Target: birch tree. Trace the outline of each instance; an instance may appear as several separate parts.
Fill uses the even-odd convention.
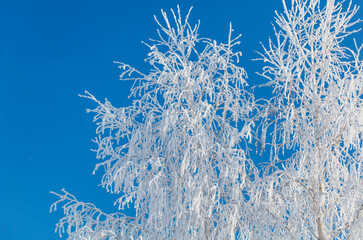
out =
[[[253,166],[246,153],[245,142],[251,139],[251,127],[250,114],[253,109],[253,98],[245,88],[247,84],[245,80],[246,76],[244,69],[235,65],[241,53],[233,50],[238,43],[238,38],[233,38],[231,27],[226,43],[221,43],[198,36],[199,23],[193,28],[188,22],[189,13],[182,19],[179,8],[177,13],[172,12],[172,21],[162,12],[164,24],[155,19],[159,27],[159,39],[147,44],[150,49],[147,60],[151,66],[150,74],[144,74],[128,65],[118,62],[119,66],[122,71],[121,79],[135,81],[130,95],[133,99],[133,105],[126,107],[113,107],[109,101],[101,102],[88,92],[83,96],[96,102],[98,107],[88,112],[94,113],[98,137],[94,140],[98,146],[97,157],[102,160],[95,168],[103,167],[105,171],[101,184],[107,191],[120,195],[116,203],[121,211],[133,204],[136,212],[136,216],[126,216],[120,213],[106,214],[92,204],[80,202],[72,195],[64,190],[53,207],[63,201],[65,215],[56,226],[60,234],[67,232],[69,239],[216,239],[229,238],[233,239],[244,233],[246,227],[243,217],[245,198],[243,191],[247,173]]]
[[[255,101],[246,80],[246,72],[238,64],[239,52],[234,51],[239,39],[232,37],[232,27],[225,44],[198,36],[199,23],[193,28],[188,22],[189,12],[183,20],[179,11],[172,14],[172,21],[162,12],[164,23],[157,20],[159,39],[146,44],[151,49],[147,59],[151,67],[150,73],[145,74],[124,63],[118,63],[122,72],[120,79],[134,81],[130,96],[134,101],[129,107],[115,107],[108,101],[101,102],[88,92],[83,96],[96,102],[97,108],[88,111],[95,115],[94,119],[97,124],[97,157],[101,160],[94,171],[101,167],[105,170],[101,183],[106,190],[118,195],[119,213],[106,214],[92,204],[81,202],[68,192],[58,193],[59,201],[52,205],[52,211],[61,203],[65,214],[56,227],[60,234],[67,233],[69,239],[317,239],[359,239],[363,234],[363,141],[363,64],[361,54],[362,46],[354,42],[347,45],[351,35],[357,32],[355,26],[359,21],[354,18],[359,8],[349,2],[329,0],[292,0],[287,4],[283,0],[284,12],[276,15],[275,38],[271,39],[260,55],[264,65],[261,75],[266,79],[265,87],[272,90],[272,98]],[[250,159],[249,143],[259,145],[268,155],[262,164],[256,159]],[[130,207],[135,207],[136,216],[126,216],[121,211]]]
[[[254,187],[250,192],[251,200],[259,206],[255,211],[256,215],[252,222],[255,239],[361,239],[363,235],[363,168],[362,164],[363,98],[363,66],[360,54],[362,47],[349,48],[345,44],[347,37],[356,32],[352,27],[360,20],[352,21],[359,8],[344,1],[292,0],[289,9],[284,0],[284,13],[276,16],[275,41],[271,40],[260,56],[266,64],[261,74],[268,79],[267,85],[273,89],[273,96],[265,107],[265,118],[262,124],[262,142],[270,151],[270,163],[263,168],[263,174],[253,183]]]

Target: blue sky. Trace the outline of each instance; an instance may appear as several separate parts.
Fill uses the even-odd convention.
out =
[[[149,69],[144,60],[149,49],[140,42],[156,37],[156,24],[153,19],[154,14],[161,17],[160,8],[168,11],[179,4],[185,16],[189,7],[193,6],[190,23],[195,23],[200,19],[200,35],[214,39],[218,42],[227,41],[229,22],[232,22],[236,34],[242,34],[242,43],[237,50],[241,50],[243,54],[240,64],[248,71],[250,84],[261,80],[254,72],[260,70],[262,63],[249,61],[259,56],[253,51],[261,49],[259,42],[267,42],[268,36],[272,34],[272,24],[275,10],[281,11],[282,5],[280,0],[216,0],[182,1],[166,0],[162,1],[86,0],[16,0],[10,1],[0,0],[0,147],[0,239],[57,239],[58,235],[54,233],[55,224],[62,216],[62,211],[49,214],[49,207],[56,199],[49,191],[59,191],[63,188],[77,196],[79,200],[94,203],[106,212],[116,211],[112,205],[116,197],[106,193],[99,185],[102,169],[97,175],[91,175],[96,162],[95,154],[89,150],[95,146],[91,141],[95,136],[95,126],[92,122],[92,115],[86,113],[84,109],[95,107],[93,103],[77,96],[87,90],[100,99],[108,98],[115,106],[126,106],[129,102],[127,98],[131,83],[119,81],[119,71],[114,61],[126,62],[146,73]],[[355,0],[358,5],[363,6],[363,0]],[[363,39],[361,32],[356,38]],[[361,9],[359,14],[363,16]]]

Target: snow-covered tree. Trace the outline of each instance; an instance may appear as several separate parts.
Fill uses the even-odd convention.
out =
[[[144,74],[124,63],[118,63],[122,70],[121,79],[136,81],[130,93],[133,100],[132,106],[116,108],[106,100],[103,104],[88,92],[84,97],[94,100],[99,105],[96,109],[88,111],[95,113],[98,137],[95,141],[98,145],[97,157],[104,160],[95,167],[104,167],[105,173],[102,179],[102,186],[111,192],[119,195],[117,203],[121,210],[133,204],[137,214],[131,217],[120,214],[105,214],[93,205],[80,202],[72,195],[66,192],[58,197],[65,202],[64,210],[66,215],[57,226],[60,233],[64,232],[65,225],[70,239],[135,239],[140,237],[151,239],[210,239],[233,238],[243,233],[244,189],[246,174],[253,165],[246,157],[245,141],[251,139],[251,127],[250,114],[253,108],[253,98],[245,88],[247,84],[245,80],[246,74],[243,68],[236,66],[240,52],[234,52],[232,48],[238,43],[238,37],[233,39],[231,27],[227,44],[218,44],[213,40],[198,37],[198,25],[191,27],[188,22],[188,15],[183,21],[179,9],[176,15],[172,10],[173,22],[169,22],[166,12],[162,12],[165,23],[161,23],[156,19],[159,26],[159,38],[147,45],[150,49],[147,59],[152,68],[149,74]]]
[[[355,46],[356,50],[344,46],[346,38],[357,31],[351,28],[357,21],[351,21],[359,8],[343,1],[292,0],[290,9],[284,2],[285,11],[276,18],[276,40],[270,42],[261,55],[266,64],[262,75],[268,79],[267,85],[272,87],[273,95],[265,109],[265,118],[261,127],[263,144],[266,134],[270,134],[270,141],[266,141],[266,147],[271,146],[270,163],[264,168],[264,173],[253,183],[254,188],[249,195],[258,208],[254,211],[256,215],[252,222],[255,239],[335,239],[361,239],[363,235],[363,141],[363,62],[359,54],[362,47]]]
[[[83,96],[97,102],[97,108],[88,111],[94,113],[97,126],[97,157],[102,160],[95,168],[103,167],[105,172],[101,184],[106,190],[118,195],[119,213],[106,214],[92,204],[81,202],[64,190],[62,194],[55,193],[59,198],[52,209],[62,202],[65,215],[56,226],[60,234],[67,232],[69,239],[320,239],[359,239],[363,234],[363,65],[360,53],[362,48],[355,41],[346,42],[357,31],[352,27],[359,21],[353,19],[359,8],[349,2],[329,0],[292,0],[287,4],[283,1],[284,13],[276,15],[275,39],[270,40],[268,46],[264,46],[261,57],[265,64],[261,74],[267,81],[264,86],[272,90],[272,98],[256,102],[247,84],[245,71],[237,65],[240,53],[233,50],[239,38],[232,38],[232,27],[226,44],[197,36],[199,24],[193,27],[188,23],[189,12],[183,20],[179,11],[172,14],[172,21],[162,12],[164,23],[157,20],[159,39],[146,44],[151,49],[147,59],[152,70],[146,75],[124,63],[118,63],[122,72],[120,79],[134,81],[130,96],[133,100],[132,106],[116,108],[109,101],[101,102],[88,92]],[[252,159],[249,149],[250,143],[265,151],[263,163]],[[136,216],[125,216],[122,209],[135,208]]]

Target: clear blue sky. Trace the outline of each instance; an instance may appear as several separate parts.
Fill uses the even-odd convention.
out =
[[[56,199],[49,191],[59,191],[63,187],[83,201],[94,203],[106,212],[116,211],[112,205],[116,197],[106,193],[99,185],[102,170],[94,176],[91,174],[96,163],[95,154],[89,150],[95,146],[90,140],[95,137],[95,126],[92,122],[92,115],[86,113],[84,109],[96,106],[91,102],[77,96],[87,90],[100,99],[108,98],[115,106],[124,106],[129,103],[127,99],[130,84],[118,80],[119,71],[113,61],[123,61],[147,73],[149,66],[143,61],[149,49],[140,43],[150,38],[156,38],[156,24],[153,19],[154,14],[160,17],[160,9],[169,10],[179,4],[184,15],[190,6],[194,6],[191,17],[191,23],[201,20],[200,35],[215,39],[219,42],[227,40],[229,23],[232,22],[236,34],[242,34],[242,43],[238,49],[244,53],[240,63],[247,71],[251,82],[261,80],[253,73],[261,68],[261,64],[249,60],[258,57],[254,50],[261,50],[259,42],[267,42],[268,36],[272,34],[272,24],[275,10],[280,11],[282,7],[281,0],[219,0],[177,1],[171,0],[155,1],[95,0],[0,0],[0,152],[0,239],[8,240],[27,239],[57,239],[58,235],[54,233],[55,224],[62,215],[61,211],[50,214],[49,207]],[[353,1],[363,7],[363,0]],[[358,13],[363,17],[362,10]]]

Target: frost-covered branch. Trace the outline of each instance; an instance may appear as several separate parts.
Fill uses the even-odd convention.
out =
[[[120,221],[116,224],[103,225],[105,230],[119,228],[131,238],[168,239],[211,239],[241,236],[247,233],[245,220],[247,208],[244,207],[246,196],[244,192],[248,178],[254,168],[252,161],[247,158],[247,142],[251,140],[253,122],[250,117],[254,107],[254,97],[245,89],[247,85],[245,70],[236,65],[241,52],[234,52],[233,48],[239,43],[238,38],[232,38],[232,26],[226,44],[198,37],[199,24],[192,28],[187,21],[189,14],[183,19],[178,8],[177,14],[172,11],[172,22],[162,10],[164,24],[158,20],[160,39],[151,41],[147,46],[151,49],[147,59],[152,68],[149,74],[143,74],[126,64],[120,63],[121,78],[136,81],[131,90],[132,106],[116,108],[107,100],[103,103],[87,92],[85,96],[98,104],[97,108],[88,111],[94,113],[98,136],[94,141],[98,145],[97,156],[102,161],[95,167],[103,166],[105,170],[101,183],[108,191],[120,195],[116,203],[120,209],[128,208],[132,203],[136,212],[135,220]],[[66,216],[60,224],[74,226],[72,215],[77,213],[67,211]],[[78,224],[83,229],[97,223],[91,218],[87,218]],[[70,210],[84,205],[68,199]],[[76,211],[79,216],[89,216],[88,212]],[[129,230],[133,225],[140,226],[136,231]],[[111,217],[118,219],[119,215]],[[128,227],[121,227],[122,223]]]
[[[326,4],[319,0],[292,0],[290,8],[284,3],[285,12],[276,16],[277,29],[275,29],[276,41],[269,40],[269,47],[263,47],[262,59],[267,63],[261,75],[268,79],[267,86],[272,86],[274,94],[265,108],[265,119],[262,125],[262,139],[267,139],[267,148],[271,150],[270,169],[276,169],[272,175],[269,171],[260,179],[255,182],[257,192],[253,200],[263,205],[277,216],[277,220],[271,219],[271,228],[278,239],[286,233],[283,226],[287,225],[292,235],[299,239],[330,239],[334,238],[345,239],[349,234],[353,239],[362,236],[362,218],[358,217],[361,207],[363,199],[362,140],[362,128],[359,124],[362,118],[363,100],[363,64],[360,56],[361,48],[351,49],[343,45],[343,40],[358,30],[351,29],[359,20],[352,20],[359,8],[343,1],[328,0]],[[260,237],[267,236],[272,232],[264,232]]]

